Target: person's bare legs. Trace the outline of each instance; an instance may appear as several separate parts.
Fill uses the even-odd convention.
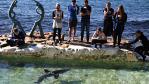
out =
[[[72,34],[71,36],[72,32],[72,28],[69,28],[69,33],[68,31],[69,36],[68,41],[71,41],[71,38]]]
[[[74,26],[72,29],[73,34],[72,37],[72,41],[74,41],[75,36],[76,32],[76,28]]]

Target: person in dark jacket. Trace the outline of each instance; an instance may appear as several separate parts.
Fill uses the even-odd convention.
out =
[[[143,31],[142,33],[139,29],[137,32],[136,30],[136,39],[133,41],[127,44],[132,44],[137,42],[140,41],[141,41],[142,45],[143,46],[139,46],[135,48],[135,52],[136,52],[142,56],[143,57],[143,61],[145,61],[146,55],[145,57],[145,52],[146,54],[149,50],[149,41],[145,35],[144,37]]]
[[[111,36],[113,31],[113,22],[114,10],[115,9],[111,8],[111,4],[109,1],[106,5],[106,7],[104,9],[104,27],[103,32],[104,32],[106,36]]]
[[[90,25],[90,21],[91,11],[91,7],[92,6],[88,5],[88,0],[84,0],[84,6],[81,7],[81,14],[80,12],[81,16],[81,42],[83,42],[84,34],[85,29],[86,31],[86,38],[87,44],[89,41],[90,32],[89,34],[90,27],[89,29]]]
[[[19,46],[17,47],[24,45],[25,43],[25,35],[21,32],[23,31],[20,31],[16,28],[15,27],[12,31],[12,34],[10,38],[8,38],[6,42],[8,43],[1,45],[1,47],[11,46],[11,47],[15,46]]]
[[[120,47],[121,37],[122,37],[122,34],[124,30],[125,24],[127,20],[127,14],[125,13],[123,5],[121,5],[118,7],[117,12],[115,13],[114,18],[115,18],[115,28],[114,28],[114,34],[113,35],[114,42],[113,45],[115,47],[116,43],[117,43],[117,40],[118,40],[118,45]],[[118,39],[117,38],[118,38]]]

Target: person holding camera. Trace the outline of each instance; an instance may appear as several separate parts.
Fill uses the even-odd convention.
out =
[[[69,34],[68,42],[76,40],[73,38],[75,37],[77,25],[78,21],[77,16],[79,13],[79,7],[76,3],[76,0],[71,0],[72,3],[68,6],[68,19],[69,29],[68,36]]]
[[[83,42],[84,34],[84,30],[86,30],[86,38],[87,44],[89,41],[89,37],[90,35],[89,30],[90,32],[89,26],[90,28],[90,21],[91,11],[91,7],[92,6],[88,5],[88,0],[84,0],[84,6],[81,7],[81,14],[80,12],[81,16],[81,42]]]
[[[113,22],[114,10],[115,9],[111,8],[111,4],[109,1],[106,5],[106,7],[104,9],[104,27],[103,32],[104,32],[106,36],[111,36],[113,32]]]
[[[144,62],[146,58],[145,54],[146,55],[149,55],[148,51],[149,53],[149,41],[145,35],[143,34],[144,33],[139,30],[137,30],[135,34],[136,35],[136,39],[133,41],[129,43],[127,43],[127,45],[130,44],[128,45],[133,44],[139,41],[142,43],[142,46],[139,46],[134,49],[134,51],[138,53],[138,54],[142,56]]]
[[[58,35],[58,39],[60,44],[61,42],[61,36],[62,26],[63,12],[60,7],[60,4],[58,3],[57,2],[56,7],[52,14],[53,22],[53,40],[55,44],[56,42],[55,41],[55,37]],[[58,30],[58,34],[57,35],[56,33]]]

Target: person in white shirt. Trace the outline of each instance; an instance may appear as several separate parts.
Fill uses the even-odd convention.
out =
[[[56,34],[58,30],[58,39],[60,43],[61,41],[61,36],[62,26],[63,12],[60,7],[60,4],[57,3],[56,5],[56,9],[54,10],[52,14],[53,22],[53,39],[55,43],[55,38],[57,34]]]
[[[95,44],[95,48],[97,48],[97,44],[101,45],[100,46],[100,48],[102,48],[102,44],[107,43],[107,39],[105,35],[101,30],[101,28],[96,28],[96,30],[93,35],[92,38],[92,44]]]

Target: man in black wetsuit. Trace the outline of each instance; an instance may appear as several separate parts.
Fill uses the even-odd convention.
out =
[[[142,33],[139,29],[137,32],[136,30],[136,39],[128,44],[132,44],[138,42],[136,41],[141,41],[142,45],[143,46],[139,46],[135,48],[135,52],[136,52],[142,56],[143,58],[143,60],[144,62],[146,57],[145,54],[146,53],[149,51],[149,41],[145,35],[144,37],[143,31]]]

